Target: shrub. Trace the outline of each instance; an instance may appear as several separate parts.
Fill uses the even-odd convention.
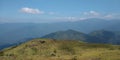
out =
[[[34,56],[37,52],[38,51],[37,48],[30,48],[32,49],[32,53]]]
[[[75,56],[70,60],[77,60],[77,56]]]
[[[61,45],[59,46],[60,50],[62,50],[69,53],[74,54],[75,54],[75,52],[72,46],[68,45]]]
[[[4,56],[4,52],[2,51],[0,51],[0,56]]]

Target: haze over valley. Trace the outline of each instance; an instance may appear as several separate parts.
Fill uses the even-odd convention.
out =
[[[120,60],[120,10],[119,5],[120,7],[120,1],[118,0],[99,0],[101,1],[95,0],[52,0],[50,1],[44,0],[0,0],[0,60]]]

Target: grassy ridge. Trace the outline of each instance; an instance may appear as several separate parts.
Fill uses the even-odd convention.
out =
[[[45,39],[35,39],[33,40],[32,40],[26,43],[21,44],[21,45],[8,48],[7,48],[0,52],[0,60],[120,60],[120,46],[111,45],[107,44],[93,44],[85,43],[78,41],[68,40],[70,41],[66,40],[61,40]]]

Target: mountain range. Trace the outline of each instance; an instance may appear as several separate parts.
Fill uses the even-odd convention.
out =
[[[65,22],[49,23],[0,23],[0,47],[3,46],[11,45],[21,42],[23,42],[30,39],[35,38],[41,37],[52,32],[66,30],[71,29],[85,33],[85,35],[93,31],[102,30],[104,30],[116,32],[116,34],[119,33],[120,29],[120,20],[115,19],[113,20],[96,19],[94,17],[94,19],[90,19],[78,21],[72,22]]]
[[[120,44],[120,35],[115,33],[115,32],[103,30],[94,31],[88,34],[87,34],[73,30],[68,30],[64,31],[59,31],[48,34],[40,38],[49,38],[59,40],[78,40],[90,43],[99,43],[106,44],[104,43],[111,44]]]

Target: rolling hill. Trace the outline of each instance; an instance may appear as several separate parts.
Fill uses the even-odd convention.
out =
[[[40,38],[48,38],[60,40],[60,39],[63,40],[78,40],[91,43],[103,43],[106,44],[104,43],[111,44],[120,44],[120,38],[119,37],[120,35],[116,34],[115,32],[103,30],[94,31],[88,34],[83,33],[73,30],[68,30],[64,31],[60,31],[51,33],[46,35]]]
[[[73,30],[69,29],[71,30],[62,31],[58,31],[53,33],[51,33],[40,38],[48,38],[62,40],[80,40],[84,41],[84,40],[88,39],[89,36],[86,34]]]
[[[81,42],[77,40],[62,40],[46,39],[41,39],[37,38],[39,39],[34,39],[28,42],[21,44],[20,45],[7,48],[1,51],[0,52],[0,60],[120,60],[120,46],[107,44],[92,44]]]

